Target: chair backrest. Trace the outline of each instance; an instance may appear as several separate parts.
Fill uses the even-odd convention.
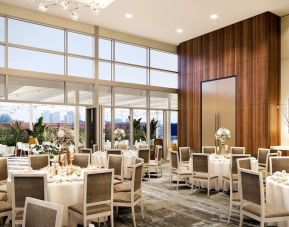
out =
[[[241,158],[237,159],[237,166],[238,172],[240,168],[245,169],[252,170],[251,162],[251,158]]]
[[[282,151],[278,150],[277,152],[277,156],[280,157],[282,156]]]
[[[266,165],[267,157],[270,152],[270,149],[262,148],[258,148],[258,157],[257,155],[258,163],[261,164]]]
[[[160,161],[162,160],[162,146],[158,145],[156,145],[155,148],[155,160]]]
[[[144,160],[141,158],[137,157],[135,160],[135,165],[138,164],[143,163],[144,165]]]
[[[180,161],[181,162],[185,162],[183,161],[188,162],[190,159],[190,152],[191,154],[190,149],[190,147],[179,147]]]
[[[144,149],[149,149],[149,146],[146,144],[140,144],[138,145],[138,149],[141,149],[139,150]]]
[[[237,161],[237,159],[243,158],[247,158],[252,156],[249,154],[244,154],[246,155],[240,154],[234,154],[236,155],[231,155],[231,160],[230,158],[231,164],[231,173],[234,174],[238,174]]]
[[[28,160],[29,164],[29,168],[30,166],[33,170],[37,170],[47,167],[49,164],[49,155],[30,155]]]
[[[1,156],[0,161],[0,181],[2,181],[7,180],[8,176],[8,169],[7,160],[6,158],[2,158]]]
[[[233,154],[245,154],[245,147],[230,147],[230,153]]]
[[[289,172],[289,157],[271,157],[270,160],[270,173],[271,175],[277,171],[281,171],[285,170],[288,174]]]
[[[92,154],[92,149],[90,148],[82,148],[81,151],[82,154]]]
[[[108,157],[110,154],[117,155],[121,155],[122,153],[123,152],[119,149],[108,149],[107,152]]]
[[[264,192],[262,174],[261,172],[243,169],[242,168],[239,170],[240,188],[240,192],[241,202],[247,201],[248,202],[259,205],[263,206],[264,204]]]
[[[86,211],[88,206],[95,205],[108,204],[112,209],[113,203],[113,186],[114,170],[112,169],[108,169],[108,170],[86,171],[85,170],[84,177],[84,181],[83,214],[86,215],[87,213]]]
[[[138,154],[139,154],[139,158],[142,158],[144,160],[144,164],[148,164],[150,160],[150,149],[139,149]]]
[[[99,150],[99,148],[98,144],[93,144],[93,152],[95,152]]]
[[[82,168],[86,168],[90,163],[90,154],[74,154],[74,159],[72,160],[72,164],[78,166]]]
[[[192,157],[192,167],[193,173],[209,173],[209,154],[201,154],[193,153],[191,157]]]
[[[45,227],[61,227],[62,223],[62,214],[63,206],[58,204],[45,201],[32,198],[31,197],[27,197],[26,199],[23,218],[23,222],[22,226],[25,227],[34,227],[38,226]]]
[[[178,169],[179,165],[179,161],[178,152],[176,151],[171,151],[171,159],[170,157],[171,167],[173,169]]]
[[[142,186],[142,178],[143,174],[142,171],[143,167],[143,163],[139,163],[139,164],[134,165],[133,169],[132,180],[132,185],[133,185],[132,189],[132,193],[131,193],[133,197],[133,193],[137,191],[141,190]],[[131,201],[133,201],[132,199]]]
[[[122,181],[123,177],[123,155],[115,155],[111,154],[109,155],[108,156],[108,168],[110,169],[114,169],[114,176],[120,178]]]
[[[266,169],[267,173],[271,173],[270,159],[273,157],[277,157],[277,152],[275,153],[269,153],[267,156],[266,165]]]
[[[11,175],[12,189],[12,208],[13,210],[18,209],[23,210],[25,203],[26,197],[30,197],[42,200],[47,200],[47,175],[45,174],[35,174],[37,173],[30,174],[16,173],[12,173]]]
[[[216,147],[214,146],[202,146],[202,153],[205,154],[211,154],[216,153]]]
[[[77,152],[75,152],[76,154],[78,152],[79,153],[81,153],[81,149],[85,148],[84,147],[83,145],[79,145],[77,149]]]

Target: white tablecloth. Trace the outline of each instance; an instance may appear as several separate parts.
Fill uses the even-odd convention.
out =
[[[97,166],[104,168],[107,168],[107,154],[108,153],[99,151],[94,153],[93,152],[91,159],[91,164]]]
[[[287,185],[273,181],[271,177],[270,176],[266,178],[266,203],[274,206],[278,208],[283,208],[289,211],[289,201],[288,197],[289,193],[289,185]],[[289,227],[289,221],[285,222],[279,222],[278,225],[280,227]]]

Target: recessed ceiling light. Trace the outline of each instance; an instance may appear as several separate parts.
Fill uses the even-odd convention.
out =
[[[125,17],[129,19],[130,19],[134,16],[130,13],[126,13],[128,14],[125,14]]]
[[[218,18],[219,16],[216,14],[212,14],[211,13],[210,18],[214,20]]]
[[[183,29],[180,28],[175,31],[178,33],[183,33]]]

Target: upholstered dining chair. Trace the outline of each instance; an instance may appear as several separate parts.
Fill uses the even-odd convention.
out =
[[[9,217],[6,219],[6,223],[10,218],[11,221],[12,211],[12,207],[10,203],[4,201],[0,201],[0,219],[2,219],[1,222],[1,227],[6,225],[5,224],[4,222],[3,224],[3,219],[1,218],[5,217]]]
[[[216,153],[216,146],[202,146],[202,153],[205,154],[212,154]]]
[[[114,182],[115,184],[124,182],[123,181],[124,175],[123,171],[124,159],[123,155],[117,155],[112,154],[108,155],[108,169],[114,169]]]
[[[150,149],[148,148],[146,149],[140,149],[138,150],[139,158],[143,159],[144,165],[143,164],[143,169],[144,173],[147,173],[150,180]]]
[[[150,167],[155,168],[156,170],[157,175],[158,177],[162,176],[162,146],[156,145],[155,148],[155,158],[154,160],[150,160],[150,164],[149,162]]]
[[[238,172],[239,174],[239,170],[240,168],[245,169],[252,170],[251,159],[250,157],[246,158],[241,158],[237,159],[237,166]]]
[[[91,156],[92,152],[92,149],[90,148],[81,148],[81,153],[84,154],[90,154]]]
[[[257,154],[258,166],[259,166],[258,169],[261,170],[265,170],[267,169],[266,165],[267,161],[267,157],[270,152],[270,149],[260,148],[258,148],[258,156]]]
[[[188,166],[190,158],[191,153],[190,148],[191,147],[179,147],[180,163],[181,165],[185,165]]]
[[[8,169],[7,158],[4,158],[0,157],[0,192],[7,193],[7,183],[8,173]]]
[[[141,149],[139,150],[144,149],[149,149],[149,146],[146,144],[139,144],[138,149]]]
[[[171,184],[174,176],[178,177],[177,178],[177,183],[176,187],[178,191],[179,185],[180,178],[181,179],[185,179],[186,181],[185,185],[188,185],[188,179],[192,176],[192,172],[189,170],[185,168],[181,168],[179,159],[178,152],[176,151],[172,151],[171,149],[170,167],[169,178],[170,188],[171,190]]]
[[[78,166],[82,168],[87,168],[87,167],[90,163],[90,154],[74,154],[74,159],[72,160],[72,164]]]
[[[47,201],[47,175],[45,174],[41,174],[35,173],[31,174],[17,173],[12,173],[11,175],[12,191],[12,227],[15,227],[15,225],[22,224],[23,219],[23,215],[26,197],[29,197]]]
[[[93,150],[92,148],[93,153],[97,151],[99,151],[99,148],[98,144],[93,144]]]
[[[230,153],[233,154],[245,154],[245,147],[230,147]]]
[[[131,189],[129,192],[115,192],[113,198],[113,206],[117,208],[118,211],[118,207],[131,207],[132,211],[133,225],[136,227],[135,212],[135,207],[138,203],[141,207],[142,218],[144,218],[143,198],[142,191],[142,173],[143,163],[140,163],[133,166]]]
[[[44,155],[30,155],[28,158],[28,163],[30,168],[34,170],[38,170],[46,167],[49,165],[49,155],[42,154]]]
[[[210,183],[213,182],[215,183],[215,187],[218,191],[218,176],[212,175],[211,174],[209,162],[209,154],[201,154],[193,153],[191,157],[192,157],[192,188],[193,190],[194,182],[194,181],[202,183],[202,182],[206,182],[207,184],[207,194],[209,197],[210,193],[210,187],[211,187]]]
[[[270,175],[271,175],[277,171],[281,171],[285,170],[288,174],[289,172],[289,157],[271,157],[269,163],[270,161]]]
[[[121,155],[122,153],[123,152],[119,149],[109,149],[105,152],[107,152],[107,156],[111,155],[109,154],[116,155]]]
[[[113,214],[113,189],[114,169],[109,169],[107,170],[85,171],[84,176],[83,203],[79,203],[68,207],[68,226],[73,227],[73,218],[81,219],[84,227],[86,227],[88,223],[94,220],[104,217],[110,216],[111,226],[114,227]]]
[[[276,153],[270,153],[267,155],[266,164],[266,169],[264,170],[261,169],[260,171],[262,172],[264,180],[265,180],[266,177],[267,177],[268,173],[270,174],[271,172],[270,159],[274,157],[279,157],[276,155],[278,155],[277,151]],[[264,181],[264,182],[265,183],[267,181]]]
[[[244,216],[246,216],[256,220],[260,222],[260,226],[263,227],[266,225],[264,224],[270,222],[274,222],[289,221],[289,211],[287,210],[274,207],[265,203],[264,193],[263,178],[262,174],[263,173],[244,169],[239,169],[240,187],[240,199],[241,203],[240,210],[240,219],[239,226],[242,227],[243,223]]]
[[[24,213],[22,226],[25,227],[61,227],[62,225],[62,214],[63,206],[58,204],[45,201],[28,197],[27,196],[25,203]]]

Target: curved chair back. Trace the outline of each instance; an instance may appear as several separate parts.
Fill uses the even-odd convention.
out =
[[[82,168],[86,168],[90,163],[90,154],[74,154],[74,160],[72,160],[72,164],[78,166]]]
[[[245,154],[245,147],[230,147],[230,153],[233,154]]]
[[[181,162],[188,162],[190,160],[190,156],[191,152],[190,151],[190,147],[179,147],[180,161]]]
[[[29,168],[30,166],[33,170],[37,170],[47,167],[49,164],[49,155],[30,155],[28,159],[29,164]]]
[[[216,153],[216,147],[214,146],[203,146],[202,149],[202,153],[205,154],[211,154]]]

